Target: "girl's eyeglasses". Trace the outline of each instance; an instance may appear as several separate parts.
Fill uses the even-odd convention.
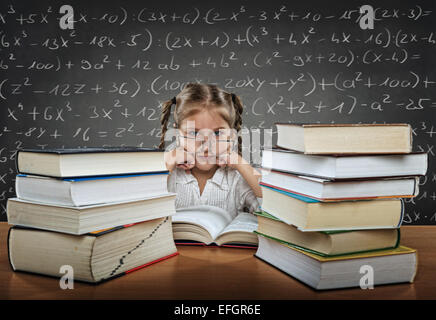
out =
[[[213,153],[219,154],[228,150],[233,150],[236,144],[236,140],[234,137],[234,133],[230,130],[221,130],[219,131],[211,132],[205,135],[205,134],[201,132],[191,131],[187,133],[178,135],[178,146],[183,146],[189,151],[198,151],[202,147],[204,147],[207,143],[208,147],[208,150]]]

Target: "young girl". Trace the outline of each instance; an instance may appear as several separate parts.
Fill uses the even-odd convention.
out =
[[[178,131],[177,148],[166,152],[165,157],[166,166],[170,172],[168,180],[168,191],[176,193],[176,208],[200,205],[209,205],[219,207],[227,211],[233,218],[245,208],[251,213],[259,207],[258,198],[262,198],[261,189],[258,183],[259,173],[246,161],[241,157],[241,137],[235,138],[241,128],[243,107],[240,99],[232,93],[225,92],[214,85],[188,83],[177,96],[163,104],[161,120],[162,128],[162,136],[159,148],[165,148],[165,135],[167,131],[171,110],[174,104],[174,126]],[[237,143],[238,149],[231,148]]]

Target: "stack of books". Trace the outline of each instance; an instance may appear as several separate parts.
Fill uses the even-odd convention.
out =
[[[417,251],[400,245],[400,228],[404,213],[403,198],[415,197],[418,193],[419,177],[426,174],[427,166],[427,153],[412,152],[412,128],[407,124],[278,124],[277,148],[263,150],[261,187],[263,192],[262,211],[258,213],[258,226],[259,246],[256,256],[316,289],[328,289],[361,286],[361,281],[369,267],[374,276],[372,285],[403,282],[413,282],[417,267]]]
[[[130,147],[63,149],[39,150],[27,149],[19,150],[17,156],[16,198],[9,198],[7,204],[7,213],[8,223],[14,225],[10,229],[8,237],[9,260],[13,271],[23,271],[57,277],[63,276],[61,267],[70,266],[74,272],[74,280],[97,283],[122,275],[178,254],[172,235],[171,216],[175,214],[175,194],[167,192],[167,180],[168,172],[165,166],[162,150]]]

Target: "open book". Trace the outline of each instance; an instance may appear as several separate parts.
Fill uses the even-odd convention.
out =
[[[237,216],[233,219],[228,212],[220,208],[212,206],[202,205],[177,209],[176,214],[172,216],[173,230],[173,234],[177,244],[200,244],[237,247],[257,247],[258,241],[257,236],[254,232],[257,228],[257,216],[246,212],[239,212]]]

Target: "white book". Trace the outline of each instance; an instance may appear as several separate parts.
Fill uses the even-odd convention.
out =
[[[229,213],[222,209],[214,206],[201,205],[177,209],[176,214],[172,217],[174,238],[176,240],[184,240],[201,242],[208,245],[213,244],[222,245],[227,244],[237,244],[257,246],[257,236],[254,232],[257,228],[257,216],[246,212],[239,212],[235,218],[232,218]]]
[[[363,178],[381,177],[425,175],[428,166],[427,153],[422,152],[418,152],[407,154],[371,155],[354,155],[350,156],[328,155],[310,155],[292,151],[280,149],[264,149],[262,155],[262,167],[279,171],[300,175],[304,175],[329,179],[340,179]]]
[[[327,201],[368,198],[401,197],[406,197],[410,198],[416,196],[419,191],[419,177],[403,177],[379,178],[352,180],[336,180],[319,178],[299,175],[295,175],[278,171],[270,171],[262,169],[262,175],[260,184],[309,197],[322,201]]]
[[[370,253],[346,255],[337,257],[325,258],[284,245],[274,240],[259,235],[259,246],[255,256],[270,264],[280,270],[313,288],[319,290],[353,287],[357,287],[369,284],[366,279],[361,280],[368,271],[368,266],[372,268],[373,280],[373,285],[377,285],[408,282],[413,282],[416,274],[418,262],[416,250],[402,246],[390,250],[376,251]]]
[[[7,216],[9,224],[61,232],[79,235],[104,229],[175,215],[175,194],[168,193],[163,195],[147,198],[131,200],[122,202],[108,203],[77,207],[47,204],[29,201],[16,198],[9,198],[7,202]]]
[[[70,206],[83,206],[104,203],[124,201],[167,194],[167,182],[168,172],[161,173],[151,173],[132,175],[125,175],[79,178],[53,178],[41,176],[19,174],[16,178],[15,187],[17,197],[21,199],[26,200],[50,204]]]

